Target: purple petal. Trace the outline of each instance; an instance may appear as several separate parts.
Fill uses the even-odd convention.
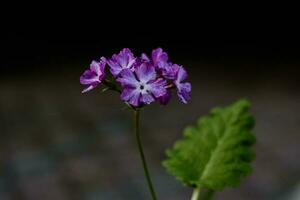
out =
[[[93,84],[91,83],[99,82],[99,78],[97,77],[96,73],[90,70],[86,70],[80,77],[80,83],[84,85]]]
[[[166,94],[160,97],[159,98],[160,104],[165,105],[169,102],[172,96],[171,93],[171,91],[167,91]]]
[[[178,71],[180,67],[176,64],[173,64],[164,62],[160,62],[158,65],[161,69],[162,74],[164,78],[171,80],[177,79],[176,78],[176,76]]]
[[[125,88],[122,92],[120,97],[121,97],[122,100],[127,102],[134,106],[138,106],[139,104],[140,93],[137,89],[131,88]]]
[[[164,79],[160,78],[158,79],[157,80],[153,82],[148,84],[149,90],[156,98],[160,97],[166,94],[167,91],[165,87],[166,83],[166,81]]]
[[[131,105],[135,106],[139,106],[139,103],[140,93],[135,90],[135,91],[132,95],[131,99],[128,101]]]
[[[159,62],[167,62],[168,58],[168,57],[167,53],[163,52],[164,51],[160,48],[156,48],[158,49],[154,49],[152,52],[152,60],[154,65],[156,66],[158,63]]]
[[[137,67],[135,71],[138,79],[142,82],[145,83],[149,82],[150,80],[154,80],[156,78],[156,74],[155,70],[153,66],[147,63],[144,63],[142,64],[138,67]]]
[[[138,67],[144,63],[149,63],[150,65],[150,60],[147,55],[143,53],[139,59],[138,57],[135,61],[135,63],[134,63],[132,68],[134,69]]]
[[[113,76],[117,76],[121,71],[122,69],[118,63],[117,62],[115,58],[117,55],[113,55],[112,58],[107,61],[108,64],[110,68],[110,72],[111,72]]]
[[[125,47],[122,51],[123,58],[125,58],[125,65],[121,65],[124,66],[122,67],[129,68],[134,64],[135,60],[134,56],[130,49],[126,48]]]
[[[184,102],[182,103],[187,104],[190,99],[190,97],[188,93],[180,93],[178,92],[177,94],[181,102]]]
[[[120,73],[120,77],[116,80],[124,87],[125,86],[129,87],[128,86],[135,88],[136,88],[139,83],[136,79],[135,75],[134,74],[131,70],[127,69],[125,69]]]
[[[121,99],[125,101],[129,101],[135,92],[136,89],[134,88],[124,88],[122,92],[120,98],[121,96]]]
[[[150,60],[148,56],[144,53],[141,55],[141,59],[146,62],[150,62]]]
[[[163,70],[169,67],[170,67],[171,63],[165,62],[160,61],[160,62],[157,63],[157,67],[159,70]]]
[[[154,101],[156,100],[152,97],[152,95],[148,93],[143,93],[142,95],[141,93],[140,101],[145,104],[149,104]]]
[[[135,62],[135,60],[134,56],[131,51],[127,48],[122,49],[119,54],[114,54],[111,59],[110,58],[107,62],[110,67],[110,70],[113,75],[115,77],[119,75],[119,74],[123,69],[127,69],[132,68]]]
[[[187,74],[186,70],[182,67],[179,67],[178,73],[177,76],[177,82],[179,82],[179,83],[187,79]]]
[[[188,101],[189,100],[190,100],[191,84],[189,83],[184,83],[180,84],[178,89],[177,94],[179,98],[182,102],[186,104]]]
[[[100,63],[96,62],[97,61],[92,61],[92,63],[90,65],[90,70],[94,72],[98,75],[100,74],[101,76],[102,73],[100,69]]]
[[[104,73],[105,67],[107,63],[107,59],[105,57],[101,57],[100,60],[99,64],[100,62],[100,69],[102,73]]]
[[[105,75],[104,71],[106,63],[105,59],[103,56],[100,60],[100,62],[94,61],[90,64],[90,69],[84,71],[84,72],[80,77],[80,83],[84,85],[90,85],[81,92],[84,93],[91,90],[97,86],[101,82]]]
[[[86,88],[83,90],[82,89],[82,93],[85,93],[95,88],[98,84],[96,83],[91,85],[90,85]]]
[[[121,67],[121,68],[125,69],[126,68],[130,68],[133,64],[135,60],[135,59],[132,53],[129,48],[124,48],[119,54],[116,58],[117,61]]]
[[[101,57],[100,62],[94,61],[93,60],[91,64],[90,65],[90,69],[92,72],[96,72],[95,73],[99,78],[100,79],[103,75],[104,77],[104,71],[106,63],[106,59],[103,57]]]

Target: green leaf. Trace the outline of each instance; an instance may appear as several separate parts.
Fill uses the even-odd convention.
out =
[[[241,100],[225,108],[214,108],[209,115],[199,119],[195,127],[187,127],[184,131],[184,138],[176,142],[172,149],[166,150],[167,158],[163,163],[167,170],[186,186],[198,188],[203,188],[211,190],[221,190],[226,186],[238,186],[242,178],[250,174],[252,170],[250,163],[254,158],[254,154],[251,147],[255,142],[255,137],[251,132],[255,123],[254,119],[248,112],[249,106],[249,102],[245,100]]]

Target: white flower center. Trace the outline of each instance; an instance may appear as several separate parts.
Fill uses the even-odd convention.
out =
[[[141,93],[144,94],[148,92],[148,85],[146,83],[140,82],[139,83],[138,88]]]

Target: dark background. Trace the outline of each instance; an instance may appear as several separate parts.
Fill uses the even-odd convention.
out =
[[[149,199],[135,143],[132,137],[131,112],[124,109],[117,95],[109,92],[103,93],[98,89],[84,95],[80,93],[83,87],[79,83],[79,77],[92,60],[104,56],[108,57],[126,47],[130,48],[137,56],[143,52],[150,53],[153,48],[162,47],[169,55],[172,61],[184,65],[188,71],[192,85],[192,101],[186,105],[180,104],[175,97],[170,105],[163,107],[155,104],[148,107],[142,115],[143,140],[158,195],[162,200],[189,199],[191,191],[183,187],[161,167],[160,163],[164,156],[165,149],[171,146],[175,140],[181,137],[181,130],[187,125],[195,123],[197,118],[207,113],[211,107],[228,105],[241,97],[249,99],[252,103],[251,111],[258,121],[255,130],[257,136],[255,169],[253,174],[242,182],[241,188],[235,189],[228,189],[216,195],[216,199],[229,199],[258,200],[279,199],[298,200],[300,171],[299,127],[300,95],[299,91],[300,75],[300,45],[297,29],[298,23],[291,10],[283,19],[282,9],[272,14],[267,13],[265,18],[257,17],[257,12],[246,13],[241,8],[239,14],[232,14],[229,10],[223,14],[218,11],[203,13],[207,8],[174,10],[155,4],[155,9],[144,10],[145,5],[141,5],[133,11],[119,5],[119,8],[92,5],[77,10],[67,9],[53,10],[45,4],[43,9],[36,9],[32,12],[26,9],[15,10],[2,17],[1,31],[0,100],[0,130],[1,134],[0,151],[0,199],[8,200],[63,199],[81,200],[108,199]]]

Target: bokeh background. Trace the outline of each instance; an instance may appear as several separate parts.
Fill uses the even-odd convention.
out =
[[[41,23],[37,20],[38,15],[31,19],[18,18],[17,24],[13,21],[6,24],[1,31],[0,98],[0,200],[133,200],[150,199],[146,186],[133,134],[132,123],[132,112],[125,109],[117,94],[110,92],[102,93],[100,88],[86,94],[80,93],[83,88],[79,83],[79,77],[92,60],[104,56],[108,57],[126,47],[131,48],[136,55],[146,52],[149,54],[153,48],[161,47],[168,52],[172,61],[186,66],[192,86],[192,99],[188,105],[180,104],[175,96],[169,105],[164,107],[157,104],[150,105],[142,112],[142,139],[157,193],[160,200],[175,200],[190,199],[191,189],[182,187],[172,176],[168,175],[161,165],[161,161],[165,158],[165,150],[181,137],[183,127],[194,123],[201,116],[207,114],[212,107],[227,105],[241,98],[248,98],[252,103],[251,111],[257,120],[255,131],[257,138],[255,149],[257,157],[253,164],[254,172],[242,182],[241,187],[234,189],[229,188],[215,195],[215,200],[300,200],[300,194],[300,116],[300,94],[299,90],[300,78],[300,52],[299,41],[292,30],[285,29],[285,34],[278,32],[279,26],[272,30],[263,23],[258,27],[238,24],[233,26],[216,24],[211,21],[204,25],[203,20],[196,18],[190,23],[172,20],[172,15],[166,21],[140,22],[119,18],[107,23],[107,17],[94,23],[80,20],[82,15],[77,15],[81,17],[64,19],[51,17]]]

